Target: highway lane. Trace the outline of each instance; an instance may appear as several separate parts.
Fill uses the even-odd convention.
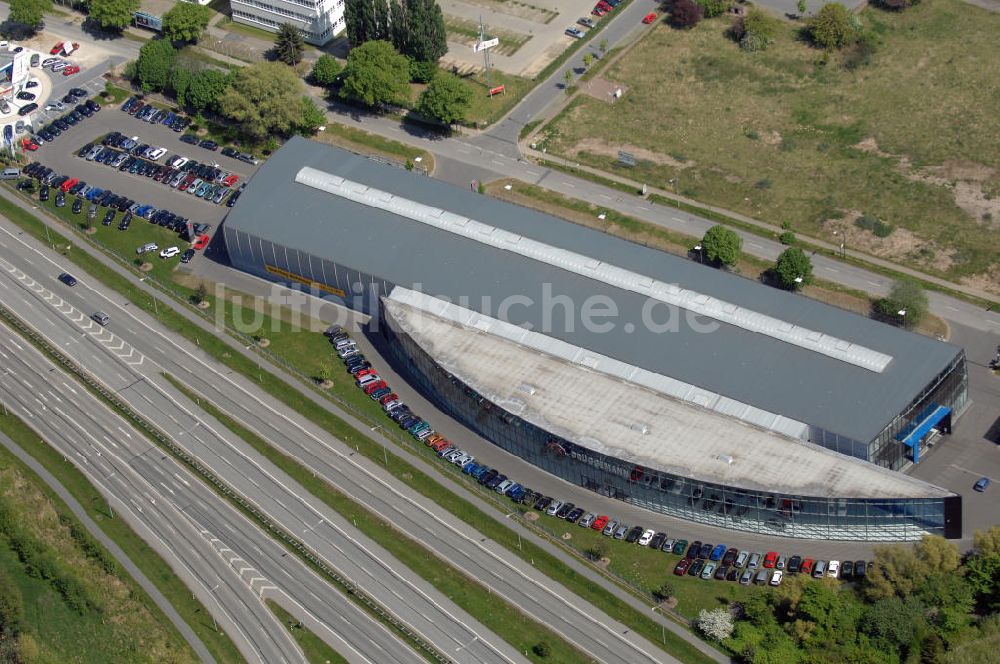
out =
[[[519,558],[501,554],[503,549],[426,499],[394,487],[395,481],[380,470],[351,456],[352,450],[319,428],[275,405],[249,382],[215,367],[213,361],[160,333],[158,325],[126,307],[118,308],[115,302],[107,301],[101,307],[112,316],[111,328],[121,325],[137,355],[118,349],[128,363],[140,355],[145,361],[135,369],[145,377],[138,383],[110,365],[110,355],[93,358],[106,374],[117,376],[111,386],[142,401],[141,411],[148,414],[159,406],[160,398],[149,385],[159,380],[159,370],[168,371],[275,446],[301,460],[305,466],[322,472],[322,476],[342,493],[360,498],[376,514],[472,576],[486,582],[493,592],[516,606],[527,607],[531,614],[594,657],[604,662],[675,661],[655,646],[628,633],[628,627],[608,617]],[[49,286],[68,299],[78,295],[86,280],[71,290],[48,276]],[[187,427],[181,422],[196,422],[194,413],[188,420],[171,412],[162,413],[169,421],[166,428]],[[179,403],[188,401],[168,386],[161,388]],[[176,437],[183,443],[186,432]],[[148,367],[146,362],[155,362],[156,367]]]
[[[118,517],[122,518],[159,552],[209,610],[249,662],[297,662],[303,659],[298,647],[254,592],[210,545],[191,518],[185,517],[181,505],[137,471],[136,466],[161,456],[149,442],[80,387],[73,388],[74,378],[56,367],[8,327],[0,323],[0,358],[4,367],[0,391],[5,406],[23,418],[45,441],[64,454],[113,505]],[[185,492],[178,482],[191,486],[201,483],[177,465],[170,481],[179,495]]]
[[[137,383],[118,371],[116,387],[143,400],[142,412],[157,408],[158,396],[149,393],[151,381],[157,381],[159,369],[170,372],[256,433],[309,467],[321,471],[324,478],[345,494],[360,497],[367,506],[415,540],[449,560],[472,577],[484,580],[494,592],[517,606],[529,607],[530,613],[601,662],[676,661],[651,644],[628,633],[628,627],[613,620],[533,568],[529,563],[514,557],[431,502],[392,485],[396,482],[373,465],[351,457],[352,450],[319,428],[287,417],[250,383],[237,376],[223,375],[228,369],[213,370],[214,362],[159,333],[159,325],[140,314],[109,300],[100,306],[112,316],[111,328],[124,329],[137,355],[122,353],[128,363],[140,356],[145,360],[137,369],[146,379]],[[86,280],[72,290],[48,277],[52,287],[64,298],[77,297]],[[185,420],[165,412],[172,428],[180,427]],[[176,401],[187,401],[167,386],[166,390]],[[117,370],[109,365],[104,370],[112,376]],[[145,362],[155,362],[152,369]]]
[[[524,662],[524,658],[421,579],[411,579],[412,574],[389,554],[316,499],[212,419],[198,416],[196,405],[172,389],[159,374],[165,369],[137,352],[111,331],[128,326],[126,310],[85,288],[85,279],[66,295],[77,298],[85,294],[91,299],[84,312],[9,265],[14,259],[53,288],[61,284],[52,277],[59,272],[54,263],[41,272],[33,264],[47,262],[41,253],[19,256],[6,245],[14,236],[4,235],[0,297],[67,354],[103,380],[111,389],[229,484],[240,491],[269,517],[295,534],[314,553],[391,610],[422,637],[459,662]],[[104,329],[88,320],[87,313],[99,307],[111,314],[115,323]],[[153,336],[142,320],[132,323],[146,335]],[[170,346],[162,337],[154,339],[153,345]]]
[[[115,496],[124,506],[120,511],[137,518],[163,516],[151,529],[165,545],[187,541],[190,545],[174,555],[189,563],[205,558],[216,567],[215,590],[224,582],[242,599],[227,612],[247,638],[276,640],[289,652],[275,652],[256,647],[260,662],[301,661],[301,654],[271,612],[259,601],[262,596],[272,597],[302,619],[319,627],[312,628],[350,661],[365,664],[395,663],[412,664],[425,661],[391,631],[334,589],[276,541],[220,498],[201,480],[146,439],[67,375],[4,326],[0,326],[0,357],[5,365],[4,400],[16,412],[18,404],[30,425],[49,431],[42,436],[75,462],[103,492],[119,488]],[[186,526],[183,539],[167,533]]]

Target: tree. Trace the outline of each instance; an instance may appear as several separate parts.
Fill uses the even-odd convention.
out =
[[[979,555],[972,556],[966,566],[966,580],[974,594],[981,612],[995,612],[1000,611],[1000,554]]]
[[[701,20],[703,13],[703,8],[693,0],[674,0],[671,9],[671,20],[675,27],[684,28],[689,28],[693,27]]]
[[[927,294],[917,281],[904,277],[894,283],[889,296],[878,301],[877,307],[882,314],[892,320],[898,320],[907,328],[916,327],[925,317],[929,308],[929,303]],[[906,314],[899,314],[903,310]]]
[[[187,102],[186,96],[193,78],[192,72],[188,69],[181,67],[175,67],[170,72],[168,78],[168,87],[172,92],[179,106],[186,106]]]
[[[1000,526],[992,526],[989,530],[983,531],[977,530],[974,534],[974,546],[976,555],[981,556],[1000,555]]]
[[[878,0],[873,4],[889,11],[901,11],[919,3],[919,0]]]
[[[653,593],[654,597],[660,601],[665,601],[674,596],[675,592],[674,584],[669,580],[662,583]]]
[[[568,93],[571,86],[573,82],[574,78],[572,70],[567,69],[564,74],[564,88]]]
[[[137,64],[137,72],[142,89],[146,92],[163,90],[167,85],[171,71],[177,56],[177,52],[169,41],[162,39],[147,41],[140,49]]]
[[[739,43],[742,50],[752,52],[764,50],[774,42],[775,36],[780,25],[779,21],[772,16],[757,8],[751,8],[746,16],[737,18],[730,29],[730,35]]]
[[[356,47],[368,41],[379,40],[390,40],[389,15],[387,0],[346,0],[345,9],[345,15],[346,29],[348,40],[352,47]]]
[[[333,84],[341,71],[341,67],[336,58],[328,54],[323,54],[318,58],[313,67],[311,74],[311,78],[314,83],[323,86],[329,86]]]
[[[212,14],[210,7],[192,2],[179,2],[162,17],[163,33],[166,38],[173,42],[188,42],[193,43],[198,41],[206,29]]]
[[[588,52],[583,55],[583,59],[584,67],[589,69],[592,64],[594,60],[594,55],[590,52]]]
[[[932,535],[924,535],[920,541],[914,545],[916,557],[925,565],[927,575],[948,574],[958,569],[960,562],[960,554],[955,544],[940,536]]]
[[[192,299],[195,304],[200,304],[206,300],[208,296],[208,289],[204,283],[199,283],[199,284],[194,293]]]
[[[800,15],[804,15],[807,10],[807,4],[806,0],[797,0],[797,9]]]
[[[828,49],[839,49],[851,41],[856,35],[855,29],[852,25],[850,14],[843,5],[835,3],[828,3],[821,8],[814,18],[810,21],[808,29],[812,41],[818,46]]]
[[[702,240],[702,245],[705,257],[712,263],[730,266],[735,265],[739,257],[742,246],[742,239],[732,230],[721,225],[715,225],[708,230]]]
[[[297,65],[302,59],[305,46],[304,40],[301,33],[297,27],[290,23],[282,23],[275,37],[275,43],[274,50],[277,57],[280,61],[290,66]]]
[[[140,7],[140,0],[90,0],[88,12],[89,18],[97,23],[105,30],[121,31],[131,23],[133,15]]]
[[[877,600],[896,596],[904,598],[909,596],[929,573],[928,567],[917,555],[915,547],[898,544],[875,546],[874,565],[868,575],[864,590],[865,594],[868,598]]]
[[[448,125],[464,120],[472,102],[472,90],[453,74],[441,72],[434,78],[418,99],[417,109],[422,115],[436,119]]]
[[[326,123],[326,115],[315,103],[311,97],[305,94],[302,98],[302,116],[301,120],[298,124],[298,131],[304,135],[312,135],[316,133],[318,129]]]
[[[344,71],[343,84],[341,91],[342,96],[355,99],[370,107],[379,107],[390,104],[397,104],[407,101],[410,95],[409,83],[409,62],[405,57],[396,52],[391,43],[380,40],[366,42],[350,51]]]
[[[274,134],[287,135],[301,126],[305,109],[301,100],[305,90],[301,80],[292,69],[275,62],[263,62],[237,69],[232,81],[219,98],[217,104],[220,114],[240,124],[241,130],[253,138],[262,139]]]
[[[912,598],[905,600],[898,597],[890,597],[877,601],[866,610],[859,626],[862,632],[888,645],[894,650],[907,646],[912,642],[919,626],[924,623],[922,608],[916,600]]]
[[[796,290],[812,282],[812,264],[808,256],[798,247],[791,247],[780,254],[775,265],[774,272],[782,288],[789,290]]]
[[[941,638],[937,633],[932,631],[928,635],[923,641],[921,645],[920,660],[920,664],[945,664],[946,660],[944,644]]]
[[[394,0],[391,9],[391,22],[392,42],[400,53],[416,62],[427,63],[436,63],[447,51],[447,35],[442,12],[435,0]]]
[[[729,610],[721,608],[710,611],[703,609],[700,612],[696,623],[699,630],[707,636],[717,641],[721,641],[731,636],[735,628],[733,617]]]
[[[551,653],[551,647],[545,641],[541,641],[532,646],[532,650],[535,655],[540,658],[547,658]]]
[[[8,18],[10,22],[22,25],[29,28],[33,31],[38,29],[43,22],[45,13],[52,9],[52,0],[10,0],[10,10]]]
[[[695,0],[698,5],[702,8],[704,18],[712,18],[724,14],[733,3],[728,0]]]
[[[232,80],[230,75],[219,70],[206,68],[197,72],[192,76],[186,95],[187,102],[199,113],[207,109],[215,109],[218,101]]]

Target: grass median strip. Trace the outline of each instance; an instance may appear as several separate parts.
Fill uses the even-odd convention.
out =
[[[201,640],[215,659],[220,663],[235,663],[245,661],[225,632],[215,630],[207,610],[188,590],[164,560],[121,518],[112,518],[106,499],[85,477],[54,448],[48,445],[21,419],[9,412],[0,418],[0,429],[51,473],[88,512],[104,533],[114,541],[162,593]],[[159,623],[173,630],[176,643],[184,643],[182,639],[143,590],[129,579],[133,596],[140,599],[157,618]],[[53,492],[50,500],[63,504]],[[82,526],[70,515],[72,521],[80,531]],[[190,660],[195,656],[184,646]],[[10,460],[21,463],[10,454]],[[5,464],[8,453],[3,450]]]
[[[491,592],[477,581],[440,558],[421,544],[404,536],[378,515],[339,491],[297,460],[280,452],[265,440],[213,405],[209,399],[191,390],[173,376],[162,374],[174,387],[196,403],[207,413],[304,487],[312,495],[353,523],[363,533],[388,551],[413,571],[510,644],[533,660],[542,661],[532,650],[538,643],[546,642],[552,651],[545,661],[571,663],[588,661],[586,656],[550,629]]]
[[[537,568],[613,618],[627,625],[653,643],[663,644],[664,650],[685,662],[699,663],[712,661],[692,644],[670,632],[664,633],[659,623],[539,547],[529,543],[519,543],[517,533],[501,525],[475,505],[450,491],[439,480],[426,474],[394,453],[386,455],[383,447],[328,410],[314,407],[299,391],[289,388],[288,383],[268,373],[259,371],[257,363],[243,355],[235,353],[227,342],[205,331],[182,316],[170,306],[154,306],[151,296],[84,251],[75,251],[70,259],[83,269],[126,297],[170,330],[180,335],[222,364],[255,382],[292,412],[300,414],[345,442],[357,446],[358,451],[377,461],[388,460],[387,468],[410,488],[432,499],[455,516],[501,544],[512,554],[531,561]],[[0,210],[39,240],[46,242],[45,226],[35,216],[0,198]],[[342,397],[335,400],[375,426],[385,424],[382,412],[367,398],[359,413],[357,390],[349,390],[354,398],[347,403]],[[297,353],[298,362],[315,360],[315,354]],[[69,241],[52,233],[56,243]],[[413,444],[402,441],[410,450],[418,450]],[[321,335],[310,335],[325,344]],[[464,479],[449,474],[449,480]],[[333,358],[328,348],[324,357]],[[301,372],[300,363],[291,367]],[[277,349],[281,344],[273,343],[271,349]],[[565,544],[552,542],[567,549]],[[265,319],[265,329],[271,329]],[[394,436],[397,444],[403,440]]]
[[[306,661],[310,664],[349,664],[347,660],[338,653],[330,646],[311,631],[307,629],[291,614],[286,611],[273,600],[268,599],[264,601],[268,607],[288,629],[291,634],[302,650]]]

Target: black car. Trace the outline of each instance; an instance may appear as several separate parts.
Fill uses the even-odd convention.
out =
[[[693,576],[695,577],[699,576],[704,566],[705,561],[701,559],[695,559],[692,563],[687,573],[689,576]]]
[[[740,568],[732,567],[726,575],[726,581],[738,581],[741,572]]]
[[[625,541],[628,543],[635,543],[639,538],[642,534],[644,530],[642,526],[635,526],[629,530],[625,537]]]
[[[39,194],[39,200],[44,202],[49,200],[49,185],[43,184],[40,189]]]
[[[800,555],[793,555],[789,560],[786,568],[788,573],[792,574],[796,574],[800,571],[802,559]]]
[[[77,103],[77,98],[70,94],[66,94],[61,100],[64,104],[73,105]]]
[[[572,523],[576,523],[583,515],[585,511],[583,508],[577,507],[572,510],[567,514],[565,518],[568,522]]]
[[[868,567],[864,560],[859,560],[854,562],[854,577],[862,581],[867,575]],[[869,562],[868,565],[872,565]]]
[[[211,151],[214,151],[218,150],[218,145],[215,141],[207,140],[203,140],[199,143],[199,147],[207,149]]]
[[[685,554],[688,559],[693,559],[697,558],[699,553],[701,549],[702,543],[699,541],[693,541]]]
[[[85,102],[85,104],[91,111],[95,113],[101,110],[101,106],[93,99],[90,99]]]
[[[664,542],[667,538],[666,533],[659,532],[654,535],[649,544],[650,548],[655,550],[659,550]]]
[[[65,207],[66,201],[66,196],[64,192],[58,191],[56,195],[55,202],[56,207]]]
[[[103,219],[102,223],[106,226],[110,226],[114,219],[117,212],[113,209],[108,209]]]
[[[708,543],[702,545],[701,549],[698,554],[698,557],[704,559],[708,559],[713,549],[714,548],[712,544],[706,544]]]
[[[63,273],[59,274],[58,279],[65,284],[71,287],[77,285],[77,279],[69,273]]]
[[[729,572],[730,567],[727,565],[720,565],[714,574],[714,579],[719,580],[724,580]]]
[[[195,253],[194,249],[188,248],[182,254],[180,258],[180,262],[185,264],[190,262],[190,260],[194,257]]]
[[[854,565],[853,561],[846,560],[841,564],[840,574],[840,578],[845,579],[849,579],[853,576],[854,572]]]
[[[29,92],[24,91],[17,93],[16,98],[20,100],[29,101],[33,101],[36,99],[36,95]]]
[[[486,485],[490,481],[499,475],[499,472],[495,470],[490,470],[479,478],[479,484]]]
[[[565,502],[556,513],[556,517],[564,519],[575,507],[574,503],[569,502]]]
[[[93,111],[88,107],[82,104],[78,104],[74,110],[80,114],[85,117],[89,117],[93,115]]]
[[[69,90],[69,94],[77,98],[81,99],[87,97],[88,95],[87,91],[83,89],[74,87]]]
[[[227,207],[231,208],[234,207],[242,192],[238,191],[231,195],[226,203]]]
[[[238,151],[231,147],[228,146],[224,148],[221,151],[224,156],[235,158],[238,154]]]
[[[180,137],[180,139],[182,142],[193,145],[198,145],[199,141],[195,135],[189,134],[185,134]]]
[[[33,102],[26,105],[19,109],[18,114],[23,117],[34,111],[38,108],[38,104]]]
[[[507,476],[502,474],[497,474],[497,475],[485,483],[486,488],[493,490],[503,482],[507,480]]]
[[[74,200],[72,207],[72,214],[80,214],[82,210],[84,199],[79,197]]]
[[[534,509],[538,510],[543,511],[552,503],[552,498],[544,495],[537,499],[534,505]]]

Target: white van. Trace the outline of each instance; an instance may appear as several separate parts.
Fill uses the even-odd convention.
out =
[[[0,180],[16,180],[20,178],[21,172],[19,168],[5,168],[0,175]]]

